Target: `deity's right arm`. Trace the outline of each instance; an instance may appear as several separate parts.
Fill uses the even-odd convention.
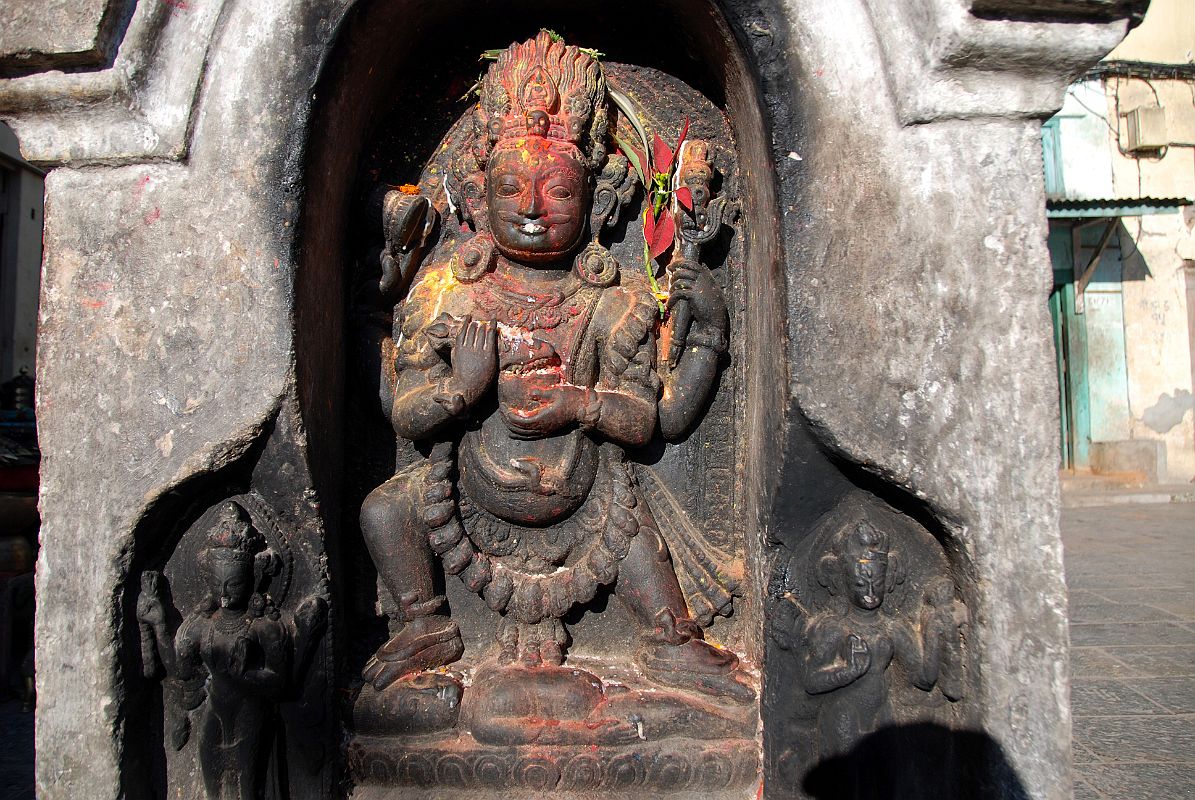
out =
[[[168,676],[174,674],[174,641],[167,621],[168,617],[164,602],[160,596],[159,582],[164,580],[158,571],[146,571],[142,576],[142,591],[137,600],[136,611],[141,641],[141,649],[143,674],[148,678],[153,678],[161,667]]]
[[[441,270],[432,270],[419,281],[401,307],[396,342],[396,381],[391,411],[391,424],[398,436],[414,441],[428,438],[451,420],[463,413],[478,399],[457,381],[443,347],[443,337],[429,337],[429,330],[435,326],[441,310],[451,298]]]
[[[844,660],[840,652],[851,633],[844,626],[824,619],[810,626],[807,640],[808,648],[806,653],[804,682],[806,691],[810,694],[823,694],[847,686],[859,678],[867,669],[860,669],[861,662]]]
[[[391,418],[392,427],[399,436],[414,441],[428,438],[433,435],[445,424],[465,410],[464,394],[454,391],[452,374],[437,379],[436,371],[432,369],[399,368]]]
[[[174,676],[181,680],[186,681],[194,677],[199,667],[201,659],[200,648],[200,643],[202,636],[202,623],[207,621],[203,614],[196,612],[185,618],[179,628],[174,640],[175,660],[176,667]]]

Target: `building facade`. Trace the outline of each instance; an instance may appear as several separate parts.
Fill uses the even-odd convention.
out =
[[[1182,0],[1158,0],[1124,42],[1069,89],[1063,109],[1046,125],[1043,140],[1055,288],[1051,297],[1061,392],[1060,442],[1063,468],[1117,475],[1131,481],[1186,483],[1195,478],[1195,428],[1192,393],[1195,274],[1195,130],[1195,7]]]

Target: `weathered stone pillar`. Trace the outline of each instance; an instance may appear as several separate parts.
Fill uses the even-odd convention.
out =
[[[407,59],[429,40],[445,53],[525,39],[543,25],[624,62],[693,75],[727,117],[743,173],[744,305],[732,310],[742,412],[741,484],[733,523],[747,570],[742,656],[760,681],[764,796],[790,797],[836,785],[835,750],[819,732],[846,690],[809,688],[817,621],[838,625],[818,567],[857,549],[904,559],[907,579],[886,608],[923,636],[938,611],[955,621],[954,675],[921,680],[877,667],[898,735],[884,740],[880,717],[845,710],[882,752],[944,752],[956,795],[1070,797],[1066,605],[1057,521],[1056,386],[1046,305],[1049,284],[1039,126],[1061,103],[1065,84],[1119,42],[1142,2],[988,0],[732,0],[651,4],[666,33],[621,41],[610,15],[633,19],[637,3],[511,4],[511,11],[388,0],[99,0],[72,3],[12,1],[0,10],[0,116],[15,129],[27,160],[48,169],[37,385],[43,530],[37,580],[38,797],[152,797],[166,786],[203,796],[205,703],[239,696],[172,663],[185,620],[217,636],[200,571],[225,558],[231,574],[252,564],[253,598],[227,599],[251,620],[227,641],[260,648],[285,679],[247,700],[269,723],[237,718],[252,743],[239,757],[246,775],[292,797],[337,797],[344,772],[342,691],[361,685],[353,644],[363,613],[359,587],[375,580],[356,527],[360,459],[345,448],[372,410],[354,402],[350,278],[372,188],[360,167],[380,119],[421,113],[409,76],[438,66]],[[852,628],[857,643],[904,635]],[[846,540],[867,524],[882,529],[883,539]]]

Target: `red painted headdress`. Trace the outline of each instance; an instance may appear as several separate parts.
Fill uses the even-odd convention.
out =
[[[545,30],[533,39],[508,47],[491,67],[484,80],[480,100],[475,112],[473,152],[479,167],[484,167],[491,153],[504,142],[531,137],[539,137],[574,146],[593,169],[599,168],[605,157],[608,121],[607,116],[605,79],[599,62],[587,52],[566,44]]]

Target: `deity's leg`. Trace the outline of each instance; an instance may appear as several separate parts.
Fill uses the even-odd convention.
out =
[[[616,594],[632,613],[638,623],[647,631],[659,626],[658,616],[666,609],[676,621],[689,620],[689,613],[673,567],[667,545],[649,520],[641,520],[639,532],[631,541],[626,557],[619,563],[619,575],[616,585]],[[701,636],[698,628],[694,625],[697,635]]]
[[[213,708],[213,704],[219,703],[219,697],[214,700],[209,697],[208,705],[199,715],[198,735],[199,759],[206,797],[219,799],[223,794],[224,773],[230,768],[236,769],[238,765],[230,762],[226,755],[224,724],[220,714]]]
[[[708,694],[743,700],[753,699],[754,693],[740,678],[735,655],[703,641],[701,628],[691,619],[667,547],[648,514],[642,514],[638,534],[632,539],[627,555],[620,563],[615,592],[641,627],[644,635],[638,661],[648,675],[658,682],[680,688],[697,689]]]
[[[381,579],[397,603],[402,596],[414,594],[416,603],[426,601],[434,596],[433,556],[428,542],[426,529],[415,510],[415,502],[423,483],[422,470],[407,469],[402,471],[370,493],[363,504],[360,515],[361,529],[367,546]]]
[[[365,541],[383,582],[398,606],[397,632],[367,663],[363,676],[381,690],[405,674],[449,664],[461,656],[463,647],[457,624],[441,611],[445,598],[434,595],[433,555],[428,540],[428,529],[421,512],[428,468],[422,464],[402,471],[370,494],[363,505],[360,520]]]

